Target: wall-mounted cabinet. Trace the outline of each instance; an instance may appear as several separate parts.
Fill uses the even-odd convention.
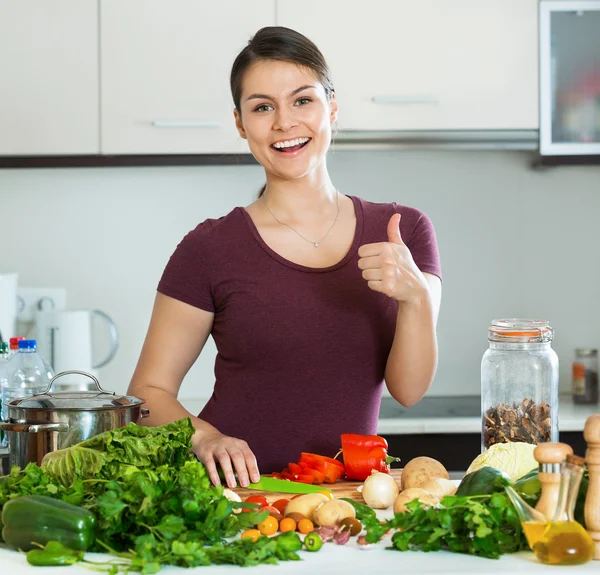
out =
[[[259,28],[275,24],[274,0],[231,0],[216,2],[193,0],[101,0],[101,50],[102,154],[157,154],[248,153],[248,148],[235,129],[229,83],[229,75],[234,58]]]
[[[8,156],[65,155],[86,155],[99,153],[98,30],[98,0],[0,0],[0,155]]]
[[[340,107],[339,128],[342,132],[365,131],[456,131],[535,130],[538,126],[538,0],[326,0],[305,0],[300,3],[289,0],[220,0],[4,0],[0,0],[0,58],[3,72],[0,76],[0,156],[86,155],[100,157],[249,153],[247,146],[235,129],[228,77],[235,57],[259,27],[278,24],[300,30],[315,42],[329,61]]]
[[[340,105],[339,130],[521,130],[538,129],[537,0],[370,0],[363,8],[346,0],[305,0],[301,2],[277,0],[278,23],[298,30],[314,41],[324,54],[331,68],[338,101]]]

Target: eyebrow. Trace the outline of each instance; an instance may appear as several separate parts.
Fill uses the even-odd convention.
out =
[[[272,97],[264,94],[255,93],[249,96],[246,100],[247,101],[255,99],[262,99],[275,100]],[[290,93],[290,97],[291,97],[306,89],[315,88],[315,86],[311,85],[304,85],[298,88],[297,88]]]

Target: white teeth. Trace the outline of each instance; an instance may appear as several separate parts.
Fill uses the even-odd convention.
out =
[[[279,149],[284,148],[290,147],[302,144],[307,142],[311,139],[309,138],[298,138],[296,139],[287,141],[279,142],[273,144],[274,147]]]

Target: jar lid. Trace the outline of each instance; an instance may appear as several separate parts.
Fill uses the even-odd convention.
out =
[[[60,392],[35,395],[25,398],[15,399],[8,403],[8,407],[15,407],[28,410],[57,411],[87,411],[110,410],[118,409],[123,407],[134,406],[144,403],[144,400],[131,396],[125,396],[104,392]]]
[[[597,356],[598,352],[598,350],[597,349],[585,348],[576,348],[575,352],[578,357],[582,357]]]
[[[497,342],[530,343],[543,343],[553,341],[553,330],[550,326],[548,321],[544,320],[540,320],[519,318],[511,318],[509,319],[497,319],[492,321],[488,333],[488,340]]]

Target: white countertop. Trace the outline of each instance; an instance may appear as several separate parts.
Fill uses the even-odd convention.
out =
[[[317,553],[299,552],[303,561],[286,561],[274,566],[264,565],[242,569],[238,566],[224,565],[186,569],[167,567],[159,573],[178,573],[182,575],[196,572],[203,575],[222,573],[267,573],[320,575],[325,574],[364,575],[368,573],[403,575],[473,575],[490,574],[505,575],[545,573],[549,575],[563,570],[572,574],[600,572],[600,562],[593,561],[581,566],[561,567],[542,565],[535,560],[533,553],[525,552],[502,556],[499,560],[494,560],[447,552],[403,552],[387,550],[390,545],[389,535],[383,541],[367,550],[359,549],[355,536],[344,547],[328,542]],[[0,573],[10,575],[90,575],[90,570],[76,565],[67,567],[34,567],[29,565],[23,555],[0,545]],[[87,559],[94,561],[110,560],[110,555],[88,554]],[[376,512],[380,518],[388,518],[394,514],[390,510]]]
[[[399,417],[379,419],[377,431],[380,434],[396,434],[401,435],[405,434],[462,433],[481,433],[481,417],[442,417],[438,418],[430,417],[417,418]],[[585,422],[589,416],[595,413],[600,413],[600,405],[575,405],[570,396],[561,396],[559,403],[559,430],[564,432],[573,431],[583,431]],[[196,399],[180,398],[182,403],[192,414],[199,414],[208,399]]]

